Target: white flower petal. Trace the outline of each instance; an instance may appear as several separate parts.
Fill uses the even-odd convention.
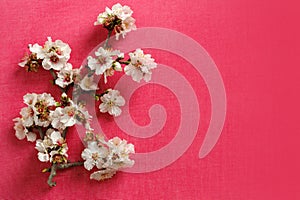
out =
[[[105,170],[101,170],[94,172],[90,175],[90,179],[93,179],[99,181],[104,180],[110,178],[115,174],[116,174],[116,171],[112,169],[107,169]]]
[[[35,133],[31,132],[30,131],[27,135],[27,141],[34,142],[36,139],[37,135]]]
[[[38,159],[42,162],[48,162],[50,158],[48,154],[43,153],[39,152],[38,155]]]
[[[86,150],[85,148],[81,155],[81,157],[85,160],[89,159],[90,158],[92,153],[91,152],[87,147]]]
[[[87,170],[91,170],[94,166],[95,164],[93,160],[89,159],[84,162],[84,166]]]

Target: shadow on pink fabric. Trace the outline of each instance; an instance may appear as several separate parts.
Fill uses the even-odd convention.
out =
[[[20,109],[24,106],[22,100],[23,95],[29,92],[49,92],[58,98],[59,90],[49,84],[50,74],[41,70],[38,74],[26,72],[17,65],[24,54],[28,43],[43,43],[49,35],[55,40],[60,39],[69,44],[72,49],[70,62],[77,69],[91,50],[106,38],[106,31],[100,27],[93,25],[98,13],[118,2],[98,0],[84,1],[53,0],[49,1],[10,1],[2,0],[0,11],[2,22],[0,33],[1,40],[0,63],[2,71],[0,75],[0,140],[1,160],[0,199],[200,199],[235,200],[300,199],[299,181],[300,176],[299,145],[299,86],[300,73],[299,66],[300,39],[298,3],[291,1],[243,1],[238,0],[194,1],[145,1],[118,1],[124,5],[128,5],[133,9],[137,27],[160,27],[180,32],[190,37],[203,46],[215,62],[222,77],[226,91],[227,103],[227,112],[223,131],[213,150],[205,157],[199,160],[199,151],[209,127],[212,111],[209,90],[204,79],[191,64],[184,59],[169,52],[146,49],[159,63],[173,68],[185,78],[193,89],[201,109],[200,121],[197,133],[187,151],[177,160],[167,167],[147,173],[135,173],[121,172],[108,181],[98,182],[89,180],[89,172],[82,167],[74,168],[59,172],[55,179],[58,185],[52,189],[46,184],[47,176],[40,171],[48,165],[38,161],[34,144],[17,140],[14,134],[12,119],[18,116]],[[159,104],[164,107],[166,118],[165,124],[158,134],[142,138],[129,135],[121,129],[113,118],[103,114],[98,114],[98,122],[107,136],[111,137],[117,135],[135,144],[137,153],[149,152],[161,149],[175,137],[178,130],[181,114],[178,99],[170,89],[156,84],[147,84],[134,91],[129,102],[129,111],[132,119],[138,126],[145,126],[151,122],[148,112],[152,105]],[[74,161],[79,160],[83,146],[75,128],[71,130],[67,138],[69,146],[69,158]],[[114,86],[121,77],[117,75],[107,86]],[[163,158],[157,157],[158,161]]]

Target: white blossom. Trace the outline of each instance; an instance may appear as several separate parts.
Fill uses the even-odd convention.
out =
[[[60,130],[64,130],[66,127],[70,127],[74,125],[76,123],[75,114],[76,111],[74,107],[72,106],[66,106],[68,107],[60,108],[62,107],[57,107],[51,115],[52,121],[51,123],[52,127]]]
[[[107,83],[107,77],[109,76],[113,76],[115,71],[122,71],[122,68],[120,63],[116,61],[114,61],[112,65],[112,67],[111,67],[105,71],[103,75],[104,75],[104,83]]]
[[[36,95],[36,98],[34,99],[32,107],[35,113],[33,117],[34,119],[35,125],[45,127],[49,126],[52,120],[51,117],[51,111],[48,107],[55,106],[55,101],[53,97],[49,94],[47,93],[43,93],[41,94]],[[29,95],[30,98],[33,96]],[[27,95],[26,97],[28,97]]]
[[[34,45],[30,44],[28,45],[30,52],[34,53],[36,54],[38,59],[44,59],[45,57],[45,49],[43,49],[43,47],[36,43],[37,44],[32,44]]]
[[[79,84],[80,88],[85,91],[90,91],[97,90],[98,88],[98,86],[96,82],[94,82],[94,75],[91,76],[87,75],[79,82]]]
[[[21,118],[16,118],[12,120],[15,122],[14,128],[16,137],[20,140],[23,140],[26,136],[27,140],[27,141],[34,142],[36,139],[36,134],[32,132],[28,131],[28,130],[24,124],[24,120]]]
[[[108,10],[110,9],[106,9],[106,10],[115,15],[119,18],[119,19],[124,20],[131,16],[133,13],[133,12],[130,7],[125,5],[126,6],[122,6],[120,3],[116,3],[118,4],[113,5],[111,11]]]
[[[130,75],[134,81],[139,82],[143,79],[147,82],[148,82],[151,80],[151,76],[152,72],[151,70],[157,67],[157,65],[154,61],[150,54],[144,54],[144,52],[140,49],[136,49],[136,51],[132,53],[129,53],[130,59],[130,64],[126,66],[125,66],[124,70],[126,74],[126,75]]]
[[[31,45],[30,43],[29,48],[32,53],[36,53],[38,59],[43,59],[42,64],[43,68],[47,70],[53,69],[56,70],[61,70],[65,66],[67,62],[70,58],[71,49],[68,44],[65,43],[60,40],[56,40],[54,43],[51,38],[52,37],[47,37],[48,41],[46,41],[43,47],[37,44]]]
[[[119,91],[110,89],[110,90],[100,98],[102,102],[99,106],[100,112],[104,113],[108,112],[111,115],[115,116],[115,117],[120,115],[122,111],[121,112],[120,106],[124,106],[125,104],[125,99],[121,96]]]
[[[29,106],[33,106],[36,102],[37,98],[38,95],[35,93],[27,93],[27,94],[23,96],[24,103]]]
[[[130,160],[129,155],[135,153],[134,146],[133,144],[128,144],[126,140],[122,140],[118,137],[114,137],[107,142],[105,143],[109,148],[109,153],[107,157],[106,162],[104,165],[105,168],[111,168],[117,170],[120,168],[130,167],[134,165],[134,160]]]
[[[115,30],[116,34],[116,38],[118,41],[120,34],[124,38],[127,33],[133,30],[136,30],[135,20],[132,16],[133,12],[129,6],[122,6],[122,5],[118,3],[114,5],[113,5],[111,9],[107,7],[106,6],[105,12],[99,14],[97,18],[97,21],[93,24],[96,25],[102,25],[109,30]]]
[[[85,107],[81,105],[77,105],[70,101],[70,106],[67,106],[63,108],[61,107],[57,107],[51,115],[52,121],[51,123],[52,127],[60,130],[64,130],[65,128],[70,127],[76,124],[83,124],[87,130],[91,129],[90,126],[89,121],[92,117],[89,114]]]
[[[84,149],[84,150],[81,155],[81,157],[85,160],[84,162],[84,166],[87,170],[91,170],[95,165],[98,169],[101,169],[105,159],[107,155],[107,148],[106,148],[102,146],[98,146],[97,142],[95,141],[91,141],[93,142],[88,142],[88,147]]]
[[[127,17],[126,19],[122,21],[122,24],[120,29],[117,29],[116,35],[116,39],[118,40],[121,34],[122,38],[125,38],[125,35],[133,30],[136,30],[135,19],[132,17]]]
[[[33,111],[32,107],[25,107],[21,109],[20,114],[23,120],[23,122],[24,126],[28,127],[32,126],[34,122],[34,117],[33,119],[34,113],[34,109]]]
[[[105,49],[102,47],[101,47],[95,52],[95,56],[97,57],[94,58],[90,56],[86,59],[88,60],[88,65],[91,70],[95,70],[95,74],[97,75],[101,75],[104,74],[105,71],[113,67],[113,65],[114,61],[118,58],[123,58],[124,56],[125,55],[118,50],[106,49]]]
[[[116,175],[116,170],[112,169],[104,169],[102,170],[97,171],[93,172],[90,176],[90,180],[91,179],[95,180],[100,181],[111,178],[111,176],[112,178],[115,173]]]
[[[65,88],[66,87],[74,82],[74,76],[77,76],[74,74],[74,70],[72,69],[72,65],[69,63],[67,63],[63,69],[62,69],[58,72],[57,73],[57,79],[55,80],[55,84],[61,87],[61,88]]]

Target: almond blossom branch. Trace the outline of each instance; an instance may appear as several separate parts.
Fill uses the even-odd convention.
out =
[[[94,56],[87,56],[87,65],[82,66],[78,69],[73,69],[72,64],[67,62],[70,58],[71,49],[69,45],[60,40],[52,41],[51,37],[48,37],[44,45],[34,44],[28,44],[30,55],[26,56],[18,66],[24,67],[28,72],[35,72],[41,67],[49,71],[53,78],[53,84],[57,85],[62,93],[60,101],[56,101],[51,94],[45,93],[40,94],[32,93],[26,94],[23,98],[26,105],[20,112],[21,116],[14,119],[15,124],[14,127],[16,137],[21,140],[25,138],[31,142],[36,141],[35,149],[38,151],[37,156],[40,161],[50,163],[52,166],[41,171],[50,173],[47,182],[50,187],[57,186],[53,180],[59,170],[77,166],[82,166],[89,171],[93,168],[98,168],[90,175],[90,179],[98,180],[104,180],[112,177],[119,169],[134,166],[134,161],[129,156],[134,153],[134,145],[117,137],[107,140],[102,136],[93,132],[90,122],[92,117],[89,113],[84,103],[73,101],[79,98],[79,94],[94,92],[100,90],[96,81],[96,76],[102,76],[105,84],[108,82],[109,77],[113,76],[115,72],[120,72],[124,71],[126,75],[131,76],[134,81],[140,82],[141,80],[150,81],[152,72],[157,66],[150,54],[146,54],[140,49],[128,54],[130,58],[125,60],[124,55],[121,51],[112,49],[109,43],[109,39],[114,31],[117,41],[121,35],[124,38],[126,34],[135,29],[136,31],[135,20],[132,16],[133,11],[127,6],[123,6],[119,3],[114,5],[111,9],[106,8],[104,12],[99,14],[95,25],[101,25],[108,30],[108,34],[103,46],[94,52]],[[71,162],[68,161],[68,147],[66,139],[68,128],[80,123],[86,128],[85,147],[81,154],[83,161]],[[93,95],[97,101],[101,101],[99,107],[99,111],[103,113],[108,113],[117,118],[121,113],[121,107],[125,105],[125,100],[118,90],[111,89],[107,89],[102,93]],[[68,97],[66,92],[73,87],[73,95],[72,99]],[[40,139],[37,139],[37,129],[39,133]]]

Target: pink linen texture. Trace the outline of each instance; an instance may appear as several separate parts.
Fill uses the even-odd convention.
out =
[[[29,92],[41,93],[48,92],[58,97],[60,91],[49,83],[51,77],[49,73],[42,70],[38,73],[27,73],[17,65],[23,56],[29,43],[43,44],[48,35],[54,40],[59,39],[69,44],[72,49],[70,62],[77,69],[91,50],[106,38],[106,30],[93,25],[98,13],[118,2],[97,0],[85,1],[54,0],[46,1],[31,0],[27,1],[13,0],[0,0],[1,25],[0,30],[1,45],[0,58],[0,146],[1,158],[0,199],[154,199],[245,200],[293,200],[300,199],[299,112],[300,71],[299,6],[297,1],[267,0],[263,1],[257,0],[250,1],[242,0],[187,1],[173,0],[157,1],[139,0],[118,1],[124,5],[128,5],[133,9],[137,27],[160,27],[175,30],[187,35],[203,46],[215,62],[222,77],[226,91],[227,101],[227,110],[225,123],[221,136],[212,151],[204,159],[199,159],[199,151],[210,122],[211,110],[210,96],[203,78],[184,59],[170,53],[166,55],[149,48],[144,50],[153,54],[157,62],[173,67],[188,80],[195,92],[201,109],[200,122],[197,134],[188,150],[176,161],[170,165],[157,171],[146,173],[132,173],[120,172],[112,179],[102,182],[89,180],[89,172],[82,167],[78,167],[59,172],[55,178],[57,186],[51,189],[47,184],[47,175],[40,171],[49,165],[38,161],[34,143],[18,140],[14,135],[12,119],[18,116],[20,109],[24,106],[22,96]],[[137,138],[128,135],[118,128],[113,119],[106,114],[99,114],[98,120],[107,136],[119,136],[134,144],[137,152],[150,152],[161,148],[169,143],[176,134],[180,120],[180,107],[175,95],[166,87],[149,84],[135,91],[130,101],[130,113],[133,120],[140,125],[146,125],[149,121],[148,111],[152,104],[157,103],[163,105],[167,114],[166,124],[159,134],[149,138]],[[68,133],[69,157],[72,161],[80,160],[80,154],[84,147],[74,128]],[[115,76],[109,85],[113,86],[119,77]]]

